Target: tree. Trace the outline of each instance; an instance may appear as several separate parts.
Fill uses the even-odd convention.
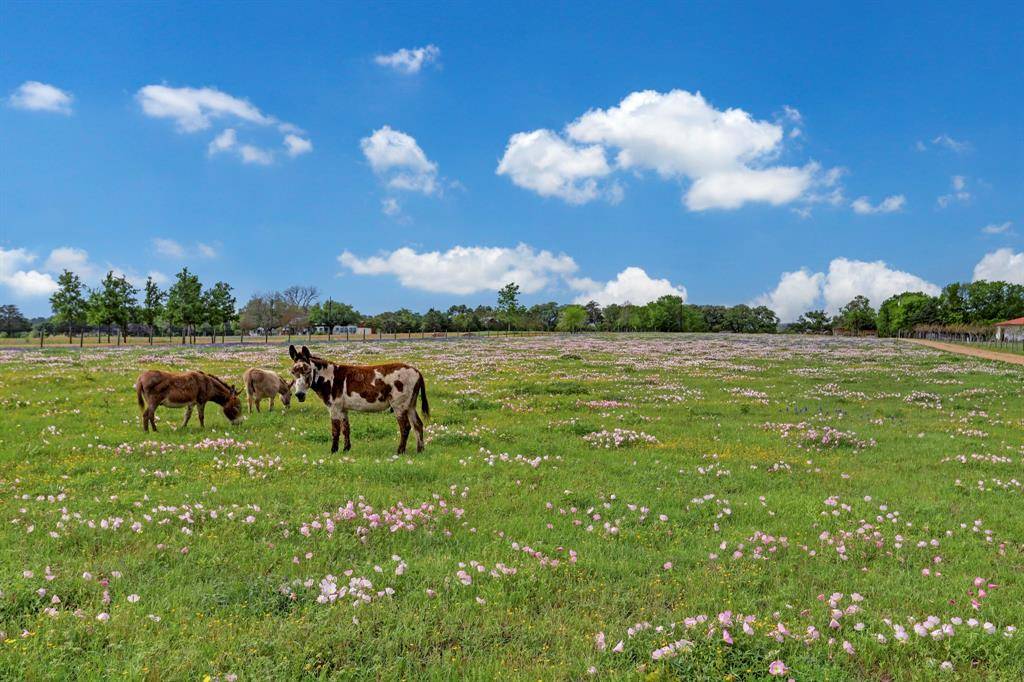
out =
[[[856,335],[862,330],[876,329],[876,313],[870,305],[869,299],[862,295],[858,295],[839,311],[837,319],[841,326]]]
[[[97,344],[101,339],[101,329],[109,324],[110,319],[101,290],[97,289],[90,289],[86,304],[86,311],[88,323],[96,328],[97,336]],[[108,329],[108,343],[109,341],[109,327]]]
[[[211,325],[212,341],[215,341],[217,329],[220,328],[223,337],[225,326],[237,318],[236,307],[236,300],[232,293],[232,287],[224,282],[217,282],[212,288],[203,293],[203,304],[206,322]]]
[[[279,324],[283,302],[278,293],[272,292],[263,294],[254,294],[242,309],[240,315],[240,324],[243,330],[263,329],[265,340],[269,340],[270,329]]]
[[[559,306],[557,302],[552,301],[533,305],[526,311],[526,315],[536,326],[539,330],[548,331],[556,330],[559,312]]]
[[[87,309],[86,301],[83,295],[83,286],[81,280],[77,274],[65,269],[58,278],[58,288],[50,297],[51,307],[54,315],[53,322],[58,325],[62,324],[67,326],[69,344],[71,343],[75,326],[81,326],[86,319]]]
[[[422,331],[427,332],[438,332],[447,331],[450,325],[450,322],[447,315],[438,310],[432,308],[423,316],[422,323]]]
[[[586,308],[579,305],[568,305],[560,310],[557,329],[560,331],[566,331],[572,333],[580,331],[587,324],[588,316]]]
[[[508,330],[511,331],[512,326],[519,314],[520,308],[518,300],[520,292],[520,287],[514,282],[510,282],[498,291],[498,295],[497,308],[502,319],[506,322]]]
[[[911,332],[918,325],[928,325],[940,323],[940,304],[939,299],[920,292],[905,292],[888,298],[880,307],[876,319],[876,325],[879,336],[894,336]]]
[[[816,334],[824,334],[831,330],[831,318],[822,310],[812,310],[802,314],[792,326],[793,331]]]
[[[0,326],[4,331],[7,337],[11,337],[12,334],[28,331],[31,327],[28,321],[17,306],[12,304],[0,305]]]
[[[198,277],[185,267],[176,276],[176,281],[170,288],[167,295],[166,310],[171,323],[180,327],[182,331],[182,343],[185,343],[186,336],[194,337],[195,326],[203,320],[204,309],[201,283]]]
[[[164,315],[164,300],[167,294],[162,291],[152,277],[148,277],[143,290],[143,301],[139,312],[140,320],[148,326],[151,343],[157,321]]]
[[[117,324],[120,343],[121,338],[127,339],[127,325],[136,317],[136,297],[138,290],[127,279],[124,275],[116,275],[111,269],[101,283],[101,295],[108,324]]]
[[[600,304],[593,300],[591,300],[584,305],[588,315],[588,323],[591,327],[598,328],[603,320],[603,313]]]

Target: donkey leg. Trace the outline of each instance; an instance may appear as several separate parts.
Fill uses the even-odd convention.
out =
[[[338,452],[338,443],[341,430],[341,420],[332,418],[331,422],[332,428],[332,439],[331,454]]]
[[[424,425],[414,406],[410,406],[408,413],[413,427],[417,443],[417,453],[424,451]]]
[[[273,411],[276,394],[272,395],[271,394],[269,405],[269,411]]]
[[[148,402],[144,414],[144,421],[148,421],[149,424],[152,428],[153,432],[157,431],[155,420],[155,411],[157,406],[153,402]]]
[[[186,427],[189,421],[192,414],[193,407],[191,404],[187,406],[186,414],[182,426],[182,428]]]
[[[198,404],[198,416],[201,428],[205,427],[204,417],[205,409],[205,402]]]
[[[253,401],[254,403],[253,397],[251,391],[247,391],[248,395],[247,394],[248,411],[250,415],[253,410]]]
[[[342,431],[344,438],[344,451],[346,452],[351,450],[350,433],[350,426],[347,412],[342,414],[341,425]]]
[[[410,421],[408,415],[404,412],[396,413],[400,434],[400,442],[398,446],[397,453],[402,454],[406,452],[407,441],[410,430]]]

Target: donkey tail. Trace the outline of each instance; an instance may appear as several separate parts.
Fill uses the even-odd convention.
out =
[[[137,399],[138,405],[141,410],[145,405],[143,394],[142,381],[137,381],[135,386],[137,394]]]
[[[420,395],[421,409],[424,418],[429,418],[430,416],[429,406],[424,378],[422,374],[420,374],[417,383],[417,389]]]

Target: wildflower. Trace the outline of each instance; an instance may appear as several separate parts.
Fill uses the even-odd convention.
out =
[[[788,670],[785,664],[782,660],[775,660],[770,663],[768,670],[770,675],[775,676],[781,676],[786,674]]]

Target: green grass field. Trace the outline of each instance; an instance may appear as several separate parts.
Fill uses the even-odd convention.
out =
[[[1022,679],[1024,670],[1024,532],[1024,368],[956,356],[891,341],[788,337],[586,336],[318,345],[313,352],[344,362],[409,361],[425,372],[432,412],[426,452],[396,456],[397,428],[391,414],[352,414],[352,452],[330,455],[327,411],[316,398],[230,425],[212,404],[205,427],[179,428],[182,410],[158,409],[159,434],[142,433],[132,383],[141,368],[200,368],[234,380],[250,365],[287,370],[286,346],[0,351],[0,678],[252,679],[775,679]]]

